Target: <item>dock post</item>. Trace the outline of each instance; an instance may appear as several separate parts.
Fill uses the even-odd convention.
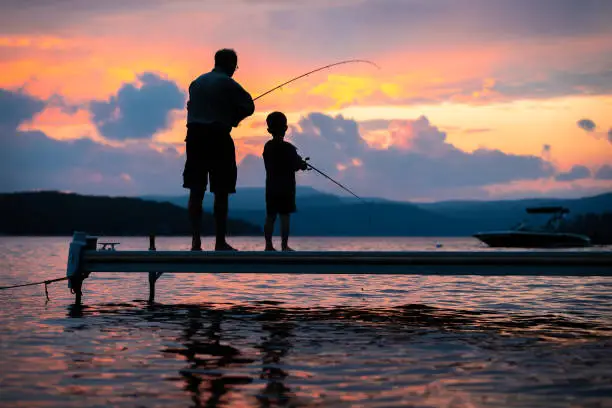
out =
[[[72,241],[70,245],[69,252],[67,270],[68,286],[75,295],[75,304],[80,306],[82,298],[82,285],[84,280],[88,277],[89,273],[83,273],[81,266],[82,251],[87,250],[96,250],[97,241],[97,237],[89,236],[83,232],[74,232]]]
[[[157,279],[162,275],[162,272],[149,272],[149,296],[148,303],[154,303],[155,295],[155,287]],[[149,251],[156,251],[155,238],[155,234],[149,234]]]

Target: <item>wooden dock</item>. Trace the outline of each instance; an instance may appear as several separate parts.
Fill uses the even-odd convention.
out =
[[[324,251],[274,252],[252,251],[231,252],[185,251],[157,251],[152,237],[148,251],[98,250],[96,237],[88,237],[83,233],[75,233],[70,248],[67,276],[71,287],[79,297],[82,281],[94,272],[149,273],[150,301],[154,298],[155,282],[163,272],[174,273],[318,274],[411,275],[468,275],[491,276],[612,276],[612,251],[581,250],[577,251],[560,250],[464,251],[406,251],[402,252],[368,251]]]

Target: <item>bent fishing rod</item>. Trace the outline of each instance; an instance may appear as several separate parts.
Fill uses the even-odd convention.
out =
[[[284,86],[289,84],[295,81],[310,75],[317,72],[339,65],[351,63],[364,63],[372,65],[379,69],[381,68],[373,62],[368,60],[354,59],[346,60],[327,65],[313,70],[306,73],[293,78],[267,91],[253,99],[253,102],[272,92],[283,87]]]

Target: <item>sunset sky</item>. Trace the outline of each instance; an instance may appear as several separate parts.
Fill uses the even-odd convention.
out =
[[[212,68],[214,51],[225,46],[237,50],[240,66],[234,78],[255,97],[279,83],[317,67],[345,59],[369,59],[381,68],[365,64],[342,65],[310,76],[256,101],[256,113],[233,131],[239,160],[239,187],[264,185],[262,149],[266,139],[265,116],[275,109],[287,113],[292,128],[287,137],[313,164],[361,195],[403,200],[489,199],[537,196],[575,197],[612,191],[612,0],[296,0],[2,0],[0,8],[0,191],[57,190],[109,195],[186,194],[182,186],[187,89],[191,80]],[[340,189],[314,173],[300,175],[297,183],[340,194]]]

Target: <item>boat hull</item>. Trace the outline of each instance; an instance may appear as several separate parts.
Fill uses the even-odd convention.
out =
[[[567,248],[586,247],[591,246],[590,238],[578,234],[564,233],[531,232],[523,231],[501,231],[499,232],[490,232],[473,234],[475,237],[490,247],[503,248]]]

